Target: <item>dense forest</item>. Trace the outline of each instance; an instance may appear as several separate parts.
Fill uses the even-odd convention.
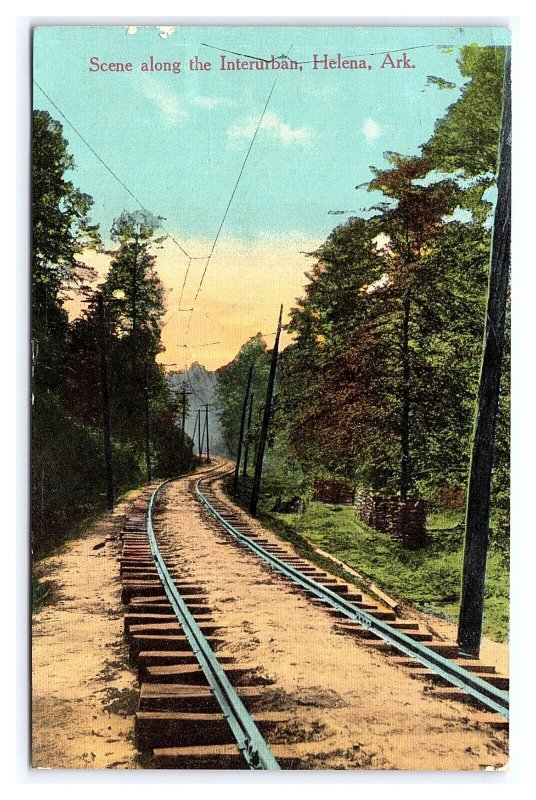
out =
[[[66,176],[75,166],[60,124],[44,111],[36,110],[33,115],[33,155],[32,340],[32,465],[31,488],[34,554],[38,556],[58,546],[77,524],[107,508],[122,492],[143,482],[151,471],[164,477],[189,468],[192,461],[191,441],[186,438],[183,453],[181,432],[177,425],[181,411],[165,380],[163,367],[156,363],[156,356],[161,350],[160,321],[164,313],[164,290],[155,271],[155,258],[149,250],[155,245],[159,219],[145,211],[119,214],[106,238],[111,242],[109,271],[104,281],[92,289],[97,277],[83,261],[84,250],[104,247],[101,233],[90,222],[92,198],[78,190]],[[68,292],[75,290],[86,298],[82,316],[70,323],[64,305]],[[104,399],[103,382],[108,392],[108,429],[103,437]],[[106,441],[110,444],[111,485],[104,466]]]
[[[265,473],[266,511],[277,509],[280,499],[310,498],[314,482],[326,478],[346,481],[378,496],[423,499],[430,514],[447,514],[460,531],[467,484],[485,319],[503,91],[504,51],[500,48],[471,46],[462,48],[459,63],[464,82],[458,99],[451,105],[418,155],[386,153],[386,168],[371,167],[372,177],[367,187],[375,196],[368,213],[339,225],[313,254],[304,294],[291,311],[288,328],[294,335],[293,343],[281,352]],[[233,363],[219,371],[223,427],[230,452],[236,453],[242,405],[249,365],[255,365],[254,393],[249,440],[254,452],[258,436],[270,354],[260,335],[245,344]],[[509,444],[509,361],[507,341],[495,459],[492,522],[492,545],[504,566],[508,552]],[[444,548],[459,552],[462,540],[444,537]],[[459,562],[454,582],[459,586]]]

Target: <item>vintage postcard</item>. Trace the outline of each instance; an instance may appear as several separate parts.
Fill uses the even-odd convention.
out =
[[[510,29],[503,27],[221,27],[56,25],[33,30],[32,192],[32,767],[55,769],[496,771],[508,768],[509,618]]]

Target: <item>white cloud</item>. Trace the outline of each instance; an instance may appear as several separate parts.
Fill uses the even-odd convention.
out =
[[[293,144],[303,145],[309,142],[312,136],[311,131],[305,127],[292,129],[287,123],[283,122],[275,112],[269,112],[264,115],[260,130],[272,139],[281,141],[285,146]],[[251,139],[255,132],[258,122],[257,118],[252,117],[237,122],[230,126],[227,131],[229,142],[235,142],[241,139]]]
[[[370,117],[366,118],[362,127],[361,131],[367,140],[371,141],[377,138],[381,135],[382,131],[380,126],[375,120]]]
[[[237,104],[227,98],[221,97],[204,96],[195,94],[191,96],[191,102],[194,104],[204,108],[210,109],[218,107],[228,108],[235,107]]]
[[[143,87],[143,91],[147,98],[151,100],[159,109],[162,113],[164,118],[164,122],[167,126],[171,126],[189,117],[176,96],[162,88],[159,84],[146,76]]]

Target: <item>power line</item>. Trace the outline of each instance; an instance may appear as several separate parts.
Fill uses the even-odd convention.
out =
[[[198,348],[216,345],[221,343],[221,341],[218,341],[214,342],[206,343],[195,345],[191,345],[190,348],[191,350]],[[182,347],[186,348],[189,346],[186,344],[182,345],[177,345],[178,347]]]
[[[232,191],[217,232],[203,272],[201,278],[194,300],[197,300],[209,265],[222,229],[240,182],[247,162],[266,112],[268,106],[277,82],[277,77],[273,83],[258,122],[244,159],[235,184]]]
[[[221,232],[237,190],[255,141],[263,120],[278,79],[277,76],[272,85],[267,98],[242,164],[237,178],[217,231],[200,280],[193,302],[194,306],[199,295],[213,254]],[[187,323],[186,332],[186,337],[188,337],[193,313],[193,308]]]
[[[34,77],[33,82],[65,121],[96,158],[122,187],[134,200],[144,212],[148,210],[141,201],[130,189],[125,183],[104,160],[49,95]],[[193,259],[180,243],[164,226],[160,226],[167,235],[177,246],[186,257],[191,260]]]
[[[443,49],[456,47],[459,45],[435,44],[425,44],[396,49],[356,54],[352,56],[346,56],[342,59],[353,59],[393,53],[407,52],[420,49],[433,48],[439,48]],[[290,58],[286,55],[275,56],[275,59],[262,57],[234,51],[222,48],[206,43],[201,43],[201,45],[220,52],[227,53],[261,62],[270,63],[274,60],[279,60]],[[302,65],[314,63],[313,59],[306,61],[296,61],[295,63]]]
[[[196,392],[190,379],[189,373],[189,369],[187,364],[186,362],[185,368],[185,372],[186,378],[190,387],[190,388],[195,396],[202,405],[206,405],[204,399],[200,397],[198,393]]]

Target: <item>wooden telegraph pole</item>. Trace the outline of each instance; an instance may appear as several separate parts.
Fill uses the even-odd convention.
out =
[[[249,406],[247,421],[247,429],[245,435],[243,470],[243,477],[247,477],[248,458],[249,454],[250,439],[250,435],[252,419],[253,408],[254,394],[250,393]]]
[[[149,366],[147,361],[145,365],[144,384],[145,407],[146,415],[146,461],[147,481],[152,482],[152,457],[153,453],[152,432],[152,420],[151,405],[149,389]]]
[[[201,427],[201,409],[198,409],[197,415],[198,431],[198,456],[201,460],[202,450]]]
[[[199,419],[199,415],[197,415],[195,420],[194,427],[192,435],[192,449],[194,453],[195,451],[195,438]]]
[[[242,411],[239,436],[237,456],[233,481],[233,492],[236,493],[238,485],[239,470],[240,466],[244,438],[244,434],[248,404],[252,380],[254,371],[254,367],[250,365],[248,375],[247,382]]]
[[[208,465],[210,462],[209,438],[209,404],[205,404],[205,417],[206,439],[206,451],[207,457],[206,461]]]
[[[252,492],[249,509],[250,513],[254,516],[256,516],[261,484],[264,456],[272,408],[272,403],[276,372],[277,366],[279,342],[281,330],[283,307],[281,304],[276,335],[271,359],[266,398],[258,448],[255,469]]]
[[[103,406],[103,428],[105,463],[105,467],[107,487],[107,504],[109,511],[114,509],[114,481],[111,413],[111,403],[108,366],[104,300],[101,292],[97,296],[97,305],[99,340],[102,396]]]
[[[510,67],[510,48],[506,47],[504,86],[504,103],[499,152],[498,192],[494,221],[484,342],[469,479],[465,531],[465,543],[458,639],[460,654],[478,658],[482,631],[486,567],[490,514],[493,460],[500,391],[500,384],[504,345],[510,261],[511,209],[511,106]]]
[[[186,401],[187,395],[193,394],[192,392],[188,392],[183,385],[181,392],[182,400],[182,414],[181,437],[181,457],[180,462],[181,468],[181,472],[185,472],[185,434],[186,412]],[[193,443],[195,440],[195,430],[194,428],[193,439]]]

